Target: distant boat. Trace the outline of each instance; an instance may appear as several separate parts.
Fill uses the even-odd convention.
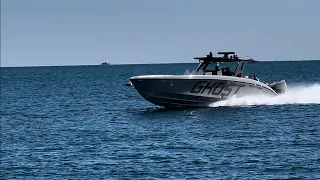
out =
[[[100,64],[104,66],[105,65],[110,65],[110,63],[108,62],[104,62]]]

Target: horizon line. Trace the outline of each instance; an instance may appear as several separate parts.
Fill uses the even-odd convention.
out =
[[[22,67],[20,68],[33,67],[66,67],[71,66],[69,67],[78,66],[102,66],[104,65],[98,64],[87,64],[63,65],[40,65],[14,66],[1,66],[1,64],[0,63],[0,68],[17,68]],[[126,65],[153,65],[170,64],[196,64],[199,62],[166,62],[162,63],[122,63],[116,63],[114,64],[110,63],[110,65],[105,65],[105,66],[109,66]],[[307,59],[303,60],[261,60],[256,62],[292,62],[309,61],[320,61],[320,59]]]

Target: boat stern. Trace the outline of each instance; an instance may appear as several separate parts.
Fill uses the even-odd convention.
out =
[[[287,85],[285,80],[280,80],[282,81],[275,82],[270,84],[269,86],[278,94],[282,94],[286,92],[287,90]]]

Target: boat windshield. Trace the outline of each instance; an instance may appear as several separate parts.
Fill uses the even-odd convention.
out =
[[[221,63],[205,63],[200,66],[202,67],[199,67],[198,71],[202,71],[207,75],[220,75],[233,76],[234,73],[236,68],[237,63],[223,62],[224,63],[220,62]]]

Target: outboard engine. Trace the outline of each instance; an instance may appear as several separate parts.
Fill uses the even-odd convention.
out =
[[[282,80],[277,82],[272,83],[269,85],[277,94],[281,94],[286,92],[287,90],[287,85],[285,81],[286,80]]]

